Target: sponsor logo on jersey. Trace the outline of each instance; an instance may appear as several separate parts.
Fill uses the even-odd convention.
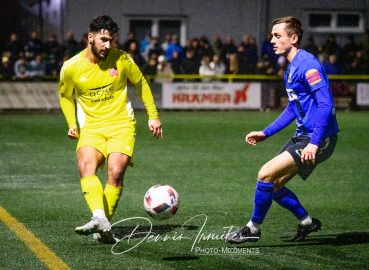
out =
[[[318,70],[314,69],[311,69],[306,72],[306,78],[309,84],[312,85],[313,85],[321,81],[321,78],[319,73]]]
[[[112,68],[109,70],[110,74],[111,77],[115,77],[118,76],[118,71],[116,67],[115,67],[113,68]]]

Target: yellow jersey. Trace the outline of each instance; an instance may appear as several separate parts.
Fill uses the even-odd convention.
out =
[[[130,55],[123,51],[110,48],[108,56],[97,64],[93,64],[86,60],[84,50],[65,62],[62,67],[60,74],[59,90],[61,107],[69,127],[77,124],[77,119],[80,127],[86,126],[90,127],[112,125],[126,121],[134,120],[134,115],[130,100],[127,95],[127,80],[129,80],[135,87],[137,93],[142,100],[144,104],[150,119],[154,119],[158,118],[158,114],[150,87],[139,68],[134,62]],[[73,94],[75,94],[75,103]]]

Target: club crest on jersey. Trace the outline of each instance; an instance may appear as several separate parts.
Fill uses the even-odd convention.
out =
[[[290,65],[289,64],[286,70],[287,78],[288,83],[291,83],[292,81],[292,74],[295,69],[294,67],[290,67],[292,66]]]
[[[319,73],[318,70],[314,69],[311,69],[306,72],[306,78],[309,84],[312,85],[313,85],[321,81],[321,78]]]
[[[110,74],[111,77],[115,77],[118,76],[118,71],[116,67],[114,68],[112,68],[109,70]]]
[[[291,83],[292,82],[291,75],[292,74],[288,74],[288,82]]]

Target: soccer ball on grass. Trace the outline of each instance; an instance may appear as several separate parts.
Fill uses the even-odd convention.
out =
[[[174,216],[178,210],[179,206],[179,199],[178,194],[174,188],[168,185],[164,185],[158,184],[159,185],[152,186],[146,193],[144,197],[144,207],[146,211],[151,217],[155,219],[162,220],[168,219]]]

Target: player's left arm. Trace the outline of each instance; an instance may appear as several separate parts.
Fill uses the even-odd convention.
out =
[[[161,121],[160,121],[157,110],[151,90],[145,78],[142,75],[141,83],[137,84],[135,84],[136,89],[141,95],[142,100],[145,106],[147,113],[149,117],[148,124],[148,126],[154,137],[158,138],[162,138],[163,137],[163,133]]]
[[[158,115],[158,113],[152,93],[150,87],[138,66],[134,63],[132,59],[129,59],[130,65],[130,72],[128,72],[128,77],[135,87],[137,93],[143,102],[147,112],[149,118],[148,122],[148,126],[154,137],[159,138],[163,137],[162,125]]]
[[[317,105],[317,110],[315,116],[316,121],[314,127],[313,133],[309,143],[303,150],[301,156],[301,161],[305,163],[315,163],[316,153],[318,149],[319,144],[323,138],[326,127],[327,126],[329,117],[332,112],[333,107],[331,99],[330,92],[328,86],[324,86],[314,91],[312,95]]]
[[[154,137],[159,138],[163,138],[163,133],[162,126],[161,122],[159,118],[155,118],[157,119],[149,119],[148,121],[148,125],[150,130],[153,134]]]

